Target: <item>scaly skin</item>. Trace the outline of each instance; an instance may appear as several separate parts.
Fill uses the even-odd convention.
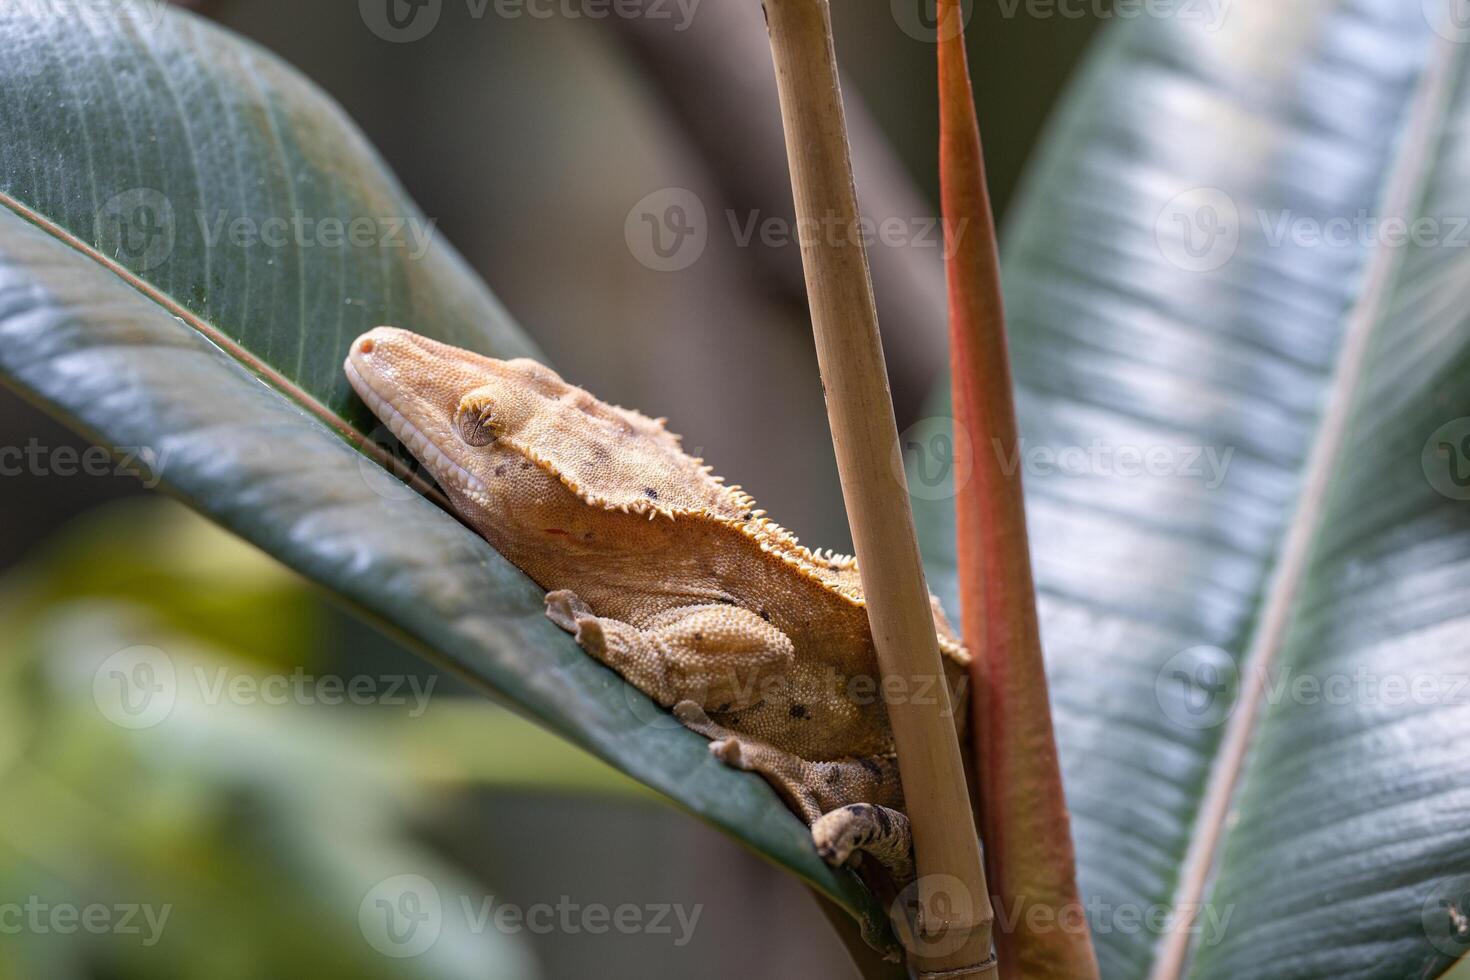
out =
[[[727,763],[762,773],[806,820],[825,859],[840,864],[857,852],[869,852],[901,879],[910,873],[908,833],[893,744],[855,560],[808,549],[767,517],[739,487],[726,485],[656,420],[598,400],[534,361],[490,359],[394,328],[380,327],[357,338],[344,367],[349,380],[364,401],[431,472],[463,519],[548,592],[548,614],[588,651],[674,713],[685,725],[712,738],[711,750]],[[935,622],[957,704],[968,655],[935,601]],[[908,697],[938,697],[937,685],[917,678],[895,693]]]

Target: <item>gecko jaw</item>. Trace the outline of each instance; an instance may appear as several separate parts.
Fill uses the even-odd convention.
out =
[[[425,465],[439,484],[482,499],[488,497],[489,489],[486,484],[446,453],[386,397],[379,392],[349,356],[343,367],[351,385],[371,411],[379,418],[416,459]]]

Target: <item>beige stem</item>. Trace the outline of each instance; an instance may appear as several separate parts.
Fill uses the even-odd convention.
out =
[[[971,808],[907,494],[867,262],[861,234],[833,48],[828,0],[766,0],[765,4],[791,172],[809,302],[838,465],[898,754],[904,792],[915,844],[919,927],[909,950],[917,970],[950,978],[994,976],[991,929],[993,917]]]

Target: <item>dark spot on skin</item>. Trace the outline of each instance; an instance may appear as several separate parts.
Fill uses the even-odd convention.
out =
[[[506,464],[499,464],[494,471],[495,475],[502,477],[505,475],[507,468]]]
[[[582,534],[583,540],[589,541],[593,539],[594,535],[592,531],[587,531]]]
[[[839,782],[841,778],[841,768],[834,764],[829,766],[825,779],[830,784],[835,784]]]
[[[721,596],[715,600],[720,603],[734,606],[739,604],[734,598],[727,596]]]
[[[657,491],[653,488],[649,487],[645,487],[643,491],[644,495],[650,499],[656,500],[659,499]]]
[[[859,757],[858,761],[862,767],[870,773],[877,779],[881,780],[883,777],[882,769],[876,761],[870,757]]]
[[[767,610],[761,607],[758,612],[761,618],[767,622],[771,622],[771,617]]]
[[[871,810],[880,828],[883,835],[889,835],[892,831],[892,827],[890,818],[886,809],[882,807],[873,807]]]
[[[748,521],[753,518],[753,512],[747,511],[742,515],[742,519]]]
[[[864,811],[863,805],[859,804],[853,804],[845,807],[848,812],[854,815],[861,815]]]
[[[792,718],[799,719],[805,719],[809,716],[806,706],[802,704],[792,704],[789,709],[789,713]]]
[[[725,702],[715,709],[717,713],[723,713],[728,712],[731,706],[731,702]]]
[[[522,461],[519,467],[523,470],[529,470],[532,464],[528,461]]]
[[[701,632],[696,632],[692,635],[695,642],[702,642],[704,639],[704,634]]]

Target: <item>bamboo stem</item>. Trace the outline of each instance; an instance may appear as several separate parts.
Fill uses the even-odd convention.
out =
[[[995,976],[991,933],[993,917],[925,581],[908,501],[866,255],[862,240],[832,41],[828,0],[765,0],[800,234],[800,242],[820,370],[826,388],[829,420],[885,692],[938,691],[939,697],[886,696],[918,866],[918,926],[910,945],[911,960],[921,973],[953,978]]]

